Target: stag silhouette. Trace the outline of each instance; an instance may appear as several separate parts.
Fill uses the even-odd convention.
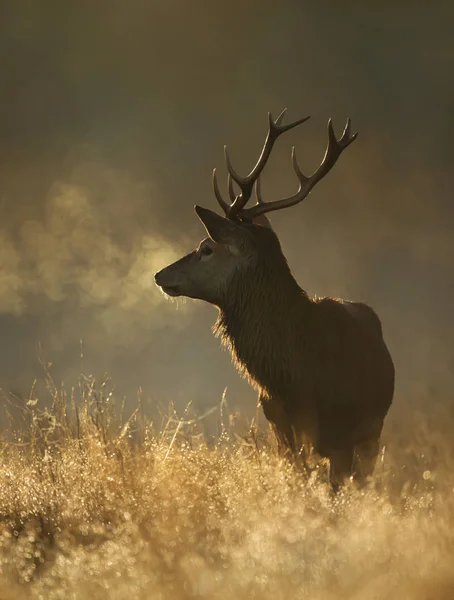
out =
[[[394,366],[382,335],[381,323],[373,309],[362,303],[327,297],[311,299],[298,285],[291,273],[277,236],[270,226],[266,213],[295,205],[304,200],[316,183],[330,171],[343,151],[356,139],[357,134],[351,135],[350,118],[340,139],[336,139],[331,120],[328,121],[328,141],[324,158],[312,176],[306,177],[298,166],[294,147],[292,151],[292,163],[300,184],[297,192],[290,197],[265,203],[261,196],[259,177],[271,153],[274,143],[281,134],[306,121],[309,116],[287,125],[283,124],[284,111],[275,121],[269,113],[269,129],[260,157],[249,175],[242,177],[235,171],[225,147],[230,204],[224,200],[219,190],[215,169],[213,173],[214,193],[226,217],[196,205],[195,210],[208,234],[197,249],[154,275],[156,283],[168,296],[185,296],[206,301],[217,307],[219,312],[214,332],[231,351],[236,368],[258,389],[260,404],[276,435],[280,449],[296,458],[311,451],[330,460],[330,479],[335,487],[351,476],[361,484],[373,473],[384,419],[391,404],[394,390]],[[246,209],[255,185],[257,204]],[[236,195],[233,182],[237,183],[240,193]]]

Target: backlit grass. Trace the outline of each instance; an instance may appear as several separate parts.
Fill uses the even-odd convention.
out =
[[[224,411],[221,436],[207,440],[199,431],[199,423],[190,421],[189,412],[181,419],[172,411],[156,425],[147,424],[140,406],[130,418],[119,418],[120,409],[102,384],[97,390],[92,379],[83,379],[79,390],[68,396],[50,383],[50,407],[44,410],[32,395],[21,406],[1,444],[0,495],[0,554],[2,579],[0,598],[85,599],[178,599],[189,598],[232,599],[402,599],[454,599],[454,478],[445,462],[432,471],[415,461],[408,476],[400,462],[387,453],[381,456],[373,484],[365,492],[349,487],[334,497],[325,482],[323,468],[309,476],[296,470],[278,455],[268,434],[258,432],[254,425],[240,437]],[[17,411],[18,399],[3,398],[9,414]]]

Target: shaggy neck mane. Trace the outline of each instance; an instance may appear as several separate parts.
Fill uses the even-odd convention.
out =
[[[284,379],[285,374],[300,372],[290,369],[295,356],[301,356],[301,332],[307,319],[311,304],[306,292],[300,288],[291,273],[284,256],[280,253],[245,270],[238,270],[227,287],[228,291],[219,309],[219,317],[213,329],[216,336],[221,338],[223,344],[231,350],[234,363],[240,372],[250,380],[252,384],[269,392],[277,385],[281,390],[292,383]]]

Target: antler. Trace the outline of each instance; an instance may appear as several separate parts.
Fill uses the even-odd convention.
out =
[[[277,119],[273,120],[271,113],[268,113],[269,127],[262,151],[256,164],[250,173],[246,177],[242,177],[233,169],[226,145],[224,148],[226,164],[229,175],[228,178],[228,186],[231,205],[224,201],[220,192],[217,181],[216,168],[213,172],[213,185],[215,194],[218,201],[226,216],[231,219],[235,219],[240,213],[244,212],[244,208],[251,196],[254,184],[258,183],[259,177],[265,166],[270,156],[274,144],[280,135],[285,132],[308,120],[311,117],[306,117],[287,125],[281,125],[286,109],[284,109]],[[235,181],[241,190],[240,194],[236,195],[233,188],[233,181]]]
[[[351,135],[351,121],[348,117],[341,139],[337,140],[333,128],[331,118],[328,122],[328,141],[326,151],[323,159],[321,163],[314,173],[309,177],[305,176],[302,172],[297,162],[295,147],[292,148],[292,164],[300,182],[300,186],[296,194],[288,198],[270,202],[263,202],[260,196],[260,188],[256,185],[257,198],[258,204],[248,209],[243,208],[239,216],[242,218],[250,219],[266,213],[295,205],[299,203],[305,199],[313,188],[334,166],[343,150],[349,146],[357,137],[357,133]]]
[[[286,126],[281,125],[285,111],[274,121],[269,113],[270,128],[261,155],[255,167],[247,177],[241,178],[233,169],[226,150],[226,162],[229,173],[228,184],[231,203],[230,205],[223,200],[218,187],[215,169],[213,175],[213,182],[215,194],[227,217],[232,219],[237,217],[249,220],[263,214],[295,205],[304,200],[313,188],[334,166],[343,150],[349,146],[357,137],[357,133],[351,135],[351,121],[348,117],[341,139],[337,140],[333,127],[331,118],[328,122],[328,142],[324,157],[316,171],[309,177],[305,176],[297,163],[295,147],[292,148],[292,163],[300,184],[298,191],[294,195],[287,198],[270,202],[264,202],[261,196],[259,177],[269,157],[275,141],[280,134],[307,120],[309,116]],[[257,204],[249,208],[244,208],[250,197],[255,183]],[[235,196],[232,179],[241,187],[241,195]]]

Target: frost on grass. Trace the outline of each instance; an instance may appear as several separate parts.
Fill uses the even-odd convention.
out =
[[[334,497],[317,471],[308,477],[277,456],[271,439],[254,428],[239,437],[231,423],[216,440],[207,441],[197,430],[198,423],[186,415],[180,420],[172,411],[157,428],[146,424],[139,406],[131,418],[118,422],[113,398],[102,384],[97,391],[92,379],[84,379],[76,398],[51,388],[52,406],[44,411],[32,400],[22,406],[24,426],[4,433],[1,449],[0,492],[0,598],[73,599],[238,599],[312,599],[317,600],[410,598],[414,600],[454,598],[454,479],[446,463],[430,470],[414,463],[410,480],[402,475],[402,463],[385,455],[378,466],[375,480],[366,492],[350,488]],[[10,410],[13,400],[4,399]]]

